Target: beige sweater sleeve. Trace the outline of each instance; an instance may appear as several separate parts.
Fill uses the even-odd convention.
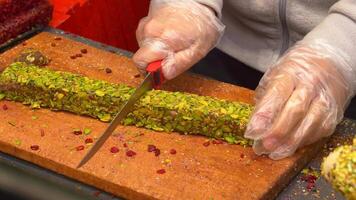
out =
[[[336,3],[330,8],[329,14],[321,23],[305,36],[302,42],[312,43],[317,42],[324,42],[328,45],[340,55],[335,56],[340,58],[334,58],[336,62],[344,66],[340,66],[344,74],[351,83],[356,93],[356,0],[341,0]],[[336,59],[340,59],[341,57],[343,60],[343,65]]]
[[[213,9],[217,14],[220,19],[222,16],[222,10],[223,4],[223,0],[194,0],[199,3],[207,6]]]

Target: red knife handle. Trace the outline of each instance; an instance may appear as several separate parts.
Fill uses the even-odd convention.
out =
[[[153,88],[158,89],[159,89],[165,80],[162,70],[162,60],[158,61],[156,61],[151,63],[147,66],[146,71],[153,74]]]

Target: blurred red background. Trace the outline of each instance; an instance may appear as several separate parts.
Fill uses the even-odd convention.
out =
[[[140,19],[147,15],[149,4],[149,0],[51,0],[54,6],[53,19],[50,24],[53,27],[101,42],[105,44],[134,52],[138,49],[138,47],[135,36],[135,32]]]

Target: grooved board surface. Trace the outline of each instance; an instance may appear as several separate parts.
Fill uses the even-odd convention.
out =
[[[126,127],[120,126],[99,151],[87,164],[78,170],[75,167],[91,146],[84,143],[85,139],[89,138],[96,139],[104,131],[108,124],[94,119],[63,112],[54,112],[46,109],[34,110],[19,103],[0,101],[0,151],[10,154],[111,193],[127,199],[212,199],[216,200],[225,199],[273,199],[304,165],[321,147],[323,141],[299,151],[293,157],[279,161],[273,161],[265,157],[256,157],[251,148],[245,148],[237,145],[217,144],[203,145],[208,139],[200,136],[187,136],[174,133],[164,133],[133,127]],[[38,49],[52,59],[49,68],[83,74],[92,78],[105,80],[116,83],[124,83],[135,87],[142,81],[142,77],[136,78],[138,72],[129,58],[101,50],[49,33],[44,32],[0,55],[0,70],[3,70],[22,49],[30,47]],[[166,83],[164,90],[182,91],[225,99],[252,103],[253,91],[190,74],[185,74],[173,81]],[[92,132],[88,135],[73,135],[73,129],[91,128]],[[153,144],[162,151],[158,157],[147,151],[148,144]],[[81,49],[87,49],[88,53],[79,58],[71,59],[71,55],[80,54]],[[138,154],[133,157],[126,157],[126,150],[133,150]],[[119,152],[114,154],[109,151],[112,146],[119,148]],[[39,145],[39,150],[35,151],[31,149],[31,145]],[[84,145],[85,149],[81,151],[75,150],[79,145]],[[113,73],[107,74],[104,70],[109,67]],[[162,174],[156,172],[161,169],[165,169],[166,173]],[[170,154],[171,149],[178,151],[175,155]],[[8,109],[3,109],[5,103]]]

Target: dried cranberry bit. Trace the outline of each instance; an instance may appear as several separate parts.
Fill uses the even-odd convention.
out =
[[[160,149],[155,149],[155,151],[154,152],[156,157],[158,157],[159,156],[161,152],[160,153]]]
[[[308,183],[306,188],[310,191],[311,190],[315,187],[315,184],[313,183]]]
[[[91,100],[95,100],[95,96],[93,94],[89,94],[89,99]]]
[[[81,145],[75,148],[77,149],[75,150],[80,151],[84,150],[85,147],[83,146],[85,145]]]
[[[128,150],[126,153],[126,154],[128,157],[132,157],[136,155],[136,152],[132,151],[133,150]]]
[[[166,173],[165,169],[161,169],[157,170],[157,172],[158,174],[162,174]]]
[[[241,157],[243,159],[245,156],[242,152],[240,155],[240,159]]]
[[[81,53],[85,54],[88,53],[87,49],[81,49]]]
[[[44,137],[45,136],[45,132],[42,128],[40,131],[41,137]]]
[[[119,151],[120,150],[116,147],[111,147],[110,152],[113,153],[118,153]]]
[[[76,56],[70,56],[71,59],[76,59]]]
[[[2,106],[3,110],[8,110],[8,106],[5,104]]]
[[[28,43],[24,42],[23,41],[22,46],[26,46],[27,44]]]
[[[52,48],[53,47],[56,47],[56,44],[55,43],[51,43]]]
[[[93,139],[92,138],[88,138],[84,140],[86,141],[85,142],[86,144],[93,143]]]
[[[124,142],[123,147],[127,148],[128,146],[126,142],[125,144]]]
[[[105,72],[109,74],[110,73],[112,73],[112,70],[110,68],[106,68],[105,71]]]
[[[311,191],[311,190],[315,188],[316,184],[317,177],[314,175],[308,174],[310,175],[305,175],[301,177],[301,180],[307,182],[307,187],[306,185],[307,190]]]
[[[96,197],[97,197],[102,193],[100,191],[96,191],[92,194]]]
[[[178,152],[174,149],[171,149],[170,152],[170,154],[174,155],[175,154]]]
[[[154,152],[156,150],[156,146],[152,145],[148,145],[148,152]]]
[[[219,140],[214,140],[213,139],[212,144],[223,144],[223,141]]]
[[[35,151],[39,150],[39,146],[37,145],[33,145],[29,147],[31,148],[31,150]]]
[[[56,37],[53,39],[58,41],[62,39],[63,38],[57,37]]]
[[[208,147],[210,145],[210,141],[207,141],[203,143],[203,146]]]
[[[133,76],[135,77],[133,78],[138,78],[142,75],[139,74],[137,74]]]
[[[81,135],[82,133],[82,131],[80,130],[77,130],[73,131],[73,134],[76,135]]]
[[[77,54],[74,56],[78,57],[76,58],[83,57],[82,54]]]

